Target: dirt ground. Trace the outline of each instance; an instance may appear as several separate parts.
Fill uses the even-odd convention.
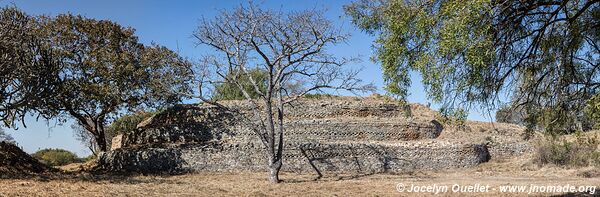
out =
[[[421,196],[434,195],[435,191],[422,193],[408,192],[412,185],[426,190],[427,186],[438,188],[438,196],[523,196],[527,195],[542,196],[556,195],[562,193],[536,192],[529,193],[529,188],[536,188],[540,191],[540,186],[551,186],[570,187],[591,186],[600,187],[600,170],[592,168],[572,169],[567,169],[555,167],[537,167],[528,161],[528,156],[509,160],[498,160],[485,163],[474,168],[442,171],[423,171],[401,174],[345,175],[338,175],[326,174],[324,178],[314,181],[315,176],[310,174],[300,174],[282,173],[281,177],[284,182],[280,184],[269,184],[266,180],[266,174],[250,172],[240,173],[201,173],[171,176],[147,176],[143,175],[127,176],[92,175],[79,173],[75,174],[51,175],[31,178],[11,179],[0,179],[0,196]],[[521,192],[502,192],[499,187],[516,186],[527,187]],[[468,189],[469,185],[479,189],[478,193],[454,192],[453,189]],[[600,189],[593,188],[594,195],[588,193],[581,193],[567,194],[573,196],[590,196],[598,195]],[[443,187],[447,187],[447,191],[442,190]],[[487,191],[483,189],[489,185]]]

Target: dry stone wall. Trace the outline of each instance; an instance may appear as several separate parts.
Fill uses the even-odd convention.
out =
[[[401,107],[381,100],[371,101],[352,99],[301,100],[294,108],[288,108],[285,124],[286,128],[285,134],[284,171],[308,173],[357,173],[398,172],[423,169],[443,169],[469,167],[488,161],[493,155],[514,152],[509,146],[494,149],[492,156],[485,143],[455,143],[451,141],[436,141],[444,127],[431,117],[434,112],[425,110],[422,106],[410,105],[421,113],[432,113],[425,116],[406,118]],[[115,150],[102,154],[99,159],[101,166],[108,171],[133,172],[165,172],[170,173],[196,171],[254,171],[265,170],[266,162],[262,145],[255,133],[249,128],[250,120],[239,115],[248,109],[247,103],[238,101],[223,103],[230,108],[239,110],[239,114],[225,111],[215,107],[183,105],[172,108],[149,119],[138,125],[138,130],[120,137],[121,144],[114,146]]]
[[[303,173],[334,173],[365,174],[383,172],[398,172],[427,169],[433,170],[468,167],[488,161],[490,157],[487,148],[483,145],[437,146],[423,147],[392,144],[352,143],[306,143],[287,148],[284,155],[284,166],[283,171]],[[266,164],[262,147],[255,144],[223,144],[219,145],[211,144],[189,144],[174,147],[148,148],[135,150],[127,149],[120,149],[105,154],[100,157],[105,169],[113,171],[160,172],[218,171],[238,171],[242,170],[259,171],[265,170]]]

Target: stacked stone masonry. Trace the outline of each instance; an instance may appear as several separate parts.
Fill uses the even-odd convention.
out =
[[[494,154],[503,155],[522,154],[528,147],[512,149],[510,145],[502,144],[490,147],[484,143],[457,143],[435,140],[443,131],[443,126],[432,118],[406,118],[400,106],[383,101],[369,102],[358,99],[344,99],[312,100],[306,99],[288,110],[285,123],[285,132],[284,171],[307,173],[358,173],[399,172],[417,170],[432,170],[469,167],[488,161]],[[114,150],[101,155],[100,163],[103,168],[110,171],[141,172],[164,172],[171,173],[197,171],[265,171],[266,162],[262,145],[255,133],[249,128],[248,119],[215,107],[183,105],[168,110],[151,118],[138,125],[138,130],[119,137],[117,145],[113,144]],[[232,109],[243,111],[248,109],[247,103],[237,101],[225,104]]]

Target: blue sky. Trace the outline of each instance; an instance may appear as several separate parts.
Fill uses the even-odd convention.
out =
[[[153,42],[178,51],[183,56],[196,60],[202,54],[204,49],[196,47],[191,35],[197,26],[199,20],[203,17],[211,19],[222,10],[231,9],[248,1],[238,1],[208,0],[194,1],[106,0],[98,1],[84,0],[20,1],[16,2],[3,0],[0,4],[3,6],[13,4],[30,15],[56,15],[62,13],[79,14],[91,18],[112,20],[122,25],[134,28],[141,42],[148,44]],[[343,14],[342,6],[350,2],[342,0],[321,1],[315,0],[293,0],[285,1],[263,0],[254,3],[264,8],[288,11],[317,8],[326,10],[326,16],[333,21],[349,31],[353,35],[347,44],[330,48],[333,55],[358,57],[364,61],[354,67],[363,67],[363,72],[359,75],[364,81],[372,82],[379,88],[378,92],[382,94],[383,79],[379,65],[369,60],[373,51],[371,46],[374,38],[354,28],[350,22],[349,18]],[[47,122],[42,120],[38,121],[33,117],[26,118],[27,128],[22,127],[17,130],[6,129],[12,135],[20,146],[27,152],[31,153],[43,148],[63,148],[74,152],[81,156],[90,155],[89,151],[76,140],[71,129],[72,120],[62,124],[58,124],[54,121]],[[410,102],[425,104],[429,102],[425,95],[420,76],[412,72],[411,77],[413,84],[410,90],[411,94],[408,98]],[[491,120],[487,111],[470,110],[468,119],[487,121]],[[493,116],[495,112],[488,112]]]

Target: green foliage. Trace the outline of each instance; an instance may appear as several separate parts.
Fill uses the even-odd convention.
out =
[[[577,1],[539,1],[439,0],[428,1],[410,0],[358,0],[344,7],[346,13],[351,16],[355,25],[369,33],[376,34],[377,38],[374,44],[377,50],[374,58],[381,63],[387,92],[405,100],[410,82],[409,72],[414,71],[421,74],[428,96],[436,102],[451,103],[470,107],[477,103],[491,108],[496,105],[503,93],[508,93],[512,103],[523,104],[528,115],[530,129],[534,127],[548,128],[553,132],[557,130],[574,131],[565,125],[573,124],[585,129],[586,119],[582,112],[587,100],[600,88],[600,79],[598,63],[600,59],[600,36],[597,25],[600,20],[600,2],[591,0]]]
[[[56,56],[63,62],[62,85],[58,94],[56,104],[67,109],[67,111],[82,114],[108,115],[122,108],[129,109],[142,105],[152,105],[162,102],[172,103],[178,101],[177,93],[184,93],[190,91],[185,82],[191,76],[189,63],[173,52],[161,46],[145,46],[140,43],[132,28],[125,28],[111,21],[90,19],[81,16],[67,15],[60,15],[56,17],[44,20],[45,30],[52,41]]]
[[[553,107],[541,109],[541,112],[535,114],[539,116],[531,116],[538,119],[531,119],[539,125],[543,126],[548,133],[553,134],[568,134],[574,132],[578,130],[574,127],[575,124],[573,119],[569,117],[568,111],[559,107]]]
[[[213,100],[240,100],[247,99],[244,95],[242,89],[253,99],[258,98],[260,95],[255,89],[250,80],[250,78],[256,82],[260,91],[261,92],[265,92],[267,86],[268,74],[266,71],[259,69],[252,69],[246,74],[241,73],[235,76],[237,72],[229,72],[225,78],[232,79],[228,81],[235,81],[235,83],[227,82],[220,84],[215,85],[213,96]],[[238,87],[241,86],[242,90]]]
[[[442,116],[440,121],[445,124],[460,126],[464,126],[465,123],[467,119],[468,114],[464,109],[456,108],[449,108],[444,107],[440,108],[440,115]]]
[[[82,160],[79,158],[73,153],[69,151],[61,149],[42,149],[32,154],[33,157],[37,159],[41,162],[48,165],[53,166],[61,166],[73,163],[81,162]]]
[[[50,40],[55,58],[61,63],[61,82],[50,103],[50,111],[62,114],[76,119],[81,126],[93,136],[100,150],[106,150],[104,125],[117,117],[121,111],[132,111],[143,108],[163,107],[180,101],[183,95],[188,94],[191,90],[188,83],[192,76],[191,69],[191,63],[181,57],[176,53],[164,47],[156,45],[146,46],[140,43],[133,29],[124,27],[114,22],[106,20],[98,20],[67,14],[62,14],[52,18],[44,17],[40,19],[43,26],[41,35]]]
[[[24,118],[27,113],[35,113],[45,117],[54,115],[46,109],[47,103],[47,98],[51,98],[57,87],[59,64],[53,59],[46,40],[38,36],[38,31],[40,25],[35,18],[28,15],[17,8],[8,6],[0,8],[0,50],[2,55],[0,55],[0,125],[11,127],[16,127],[19,122],[25,124]]]
[[[596,129],[600,129],[600,94],[597,94],[587,101],[587,104],[585,108],[585,113],[594,123],[593,128]]]
[[[114,121],[106,128],[107,138],[109,140],[116,135],[128,133],[133,131],[136,130],[138,124],[150,117],[156,114],[160,113],[160,111],[150,112],[141,111],[131,114],[125,115],[119,118]]]
[[[600,166],[600,151],[598,148],[600,144],[600,140],[595,136],[584,137],[581,133],[575,133],[575,140],[570,141],[565,139],[561,139],[558,137],[547,136],[544,140],[539,141],[536,145],[536,153],[534,158],[536,163],[539,165],[552,164],[562,166],[578,167],[593,166]]]
[[[179,102],[192,91],[189,82],[193,77],[190,62],[165,47],[153,44],[149,46],[140,43],[133,28],[124,27],[110,20],[97,20],[69,14],[61,14],[54,17],[42,16],[30,17],[15,8],[3,8],[0,12],[0,42],[3,54],[0,60],[0,120],[9,126],[13,126],[16,119],[22,119],[26,113],[35,112],[47,119],[58,118],[63,122],[67,118],[74,118],[80,126],[95,138],[100,150],[106,150],[104,125],[119,116],[119,112],[161,107]]]
[[[464,90],[470,84],[481,82],[483,77],[480,71],[488,66],[494,56],[491,35],[487,34],[491,28],[489,16],[492,10],[490,1],[480,0],[458,1],[437,1],[433,2],[396,0],[382,1],[373,1],[366,0],[356,2],[345,7],[346,12],[353,18],[353,22],[363,29],[373,33],[380,32],[375,44],[377,50],[375,58],[381,62],[387,91],[405,100],[410,82],[409,70],[420,71],[423,76],[423,81],[431,98],[437,101],[441,101],[444,95],[442,90],[447,80],[451,80],[460,89],[456,91]],[[459,66],[468,68],[464,70],[455,69]]]
[[[81,157],[82,162],[88,162],[90,161],[98,159],[96,158],[98,157],[94,154],[92,154],[86,157],[82,158]]]

